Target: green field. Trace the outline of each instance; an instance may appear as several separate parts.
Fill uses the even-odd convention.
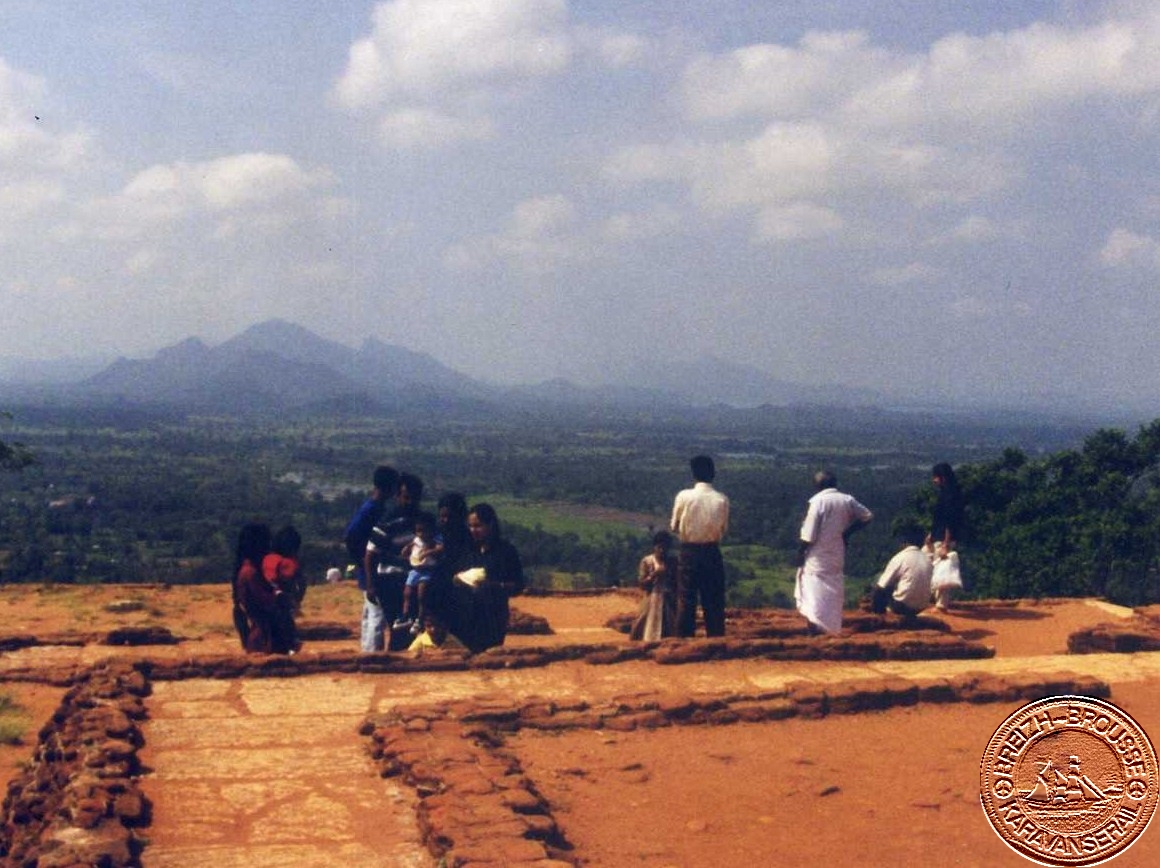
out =
[[[642,555],[647,552],[648,538],[652,530],[663,529],[667,523],[667,516],[656,516],[560,502],[546,502],[524,499],[493,493],[475,499],[485,501],[494,506],[502,522],[521,526],[530,529],[538,528],[553,535],[573,534],[583,543],[591,545],[603,543],[609,536],[620,537],[627,535],[639,536],[645,548]]]

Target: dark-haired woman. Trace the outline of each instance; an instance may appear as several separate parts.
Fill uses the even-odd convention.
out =
[[[957,478],[951,465],[947,463],[938,463],[932,469],[932,481],[937,491],[937,499],[932,509],[931,528],[926,543],[934,545],[942,544],[947,550],[953,550],[959,538],[964,518],[964,500]]]
[[[485,502],[472,507],[466,519],[471,544],[456,566],[456,579],[448,616],[449,626],[458,639],[473,653],[504,644],[510,616],[509,598],[523,592],[526,584],[521,560],[516,548],[503,537],[497,515],[493,507]]]
[[[471,547],[471,538],[467,523],[468,506],[464,495],[458,492],[448,492],[439,498],[437,505],[438,532],[443,539],[444,551],[443,562],[455,565]]]
[[[273,653],[294,654],[300,647],[294,620],[305,594],[305,584],[299,559],[301,536],[292,525],[286,525],[273,534],[271,550],[262,561],[262,576],[274,595],[274,609],[271,622],[270,649]]]
[[[255,619],[261,620],[263,615],[259,599],[254,596],[254,585],[265,584],[261,572],[263,559],[271,550],[271,529],[264,523],[253,522],[245,524],[240,530],[235,553],[235,560],[232,583],[233,622],[243,648],[250,651],[256,624]]]

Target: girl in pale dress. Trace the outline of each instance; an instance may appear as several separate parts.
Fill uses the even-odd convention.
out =
[[[630,639],[652,641],[676,634],[676,584],[677,562],[671,551],[673,540],[669,533],[661,531],[654,535],[652,552],[641,560],[639,568],[639,584],[645,594],[641,604],[640,612],[630,632]]]

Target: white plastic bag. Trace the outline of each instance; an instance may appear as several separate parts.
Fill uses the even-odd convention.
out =
[[[959,557],[956,551],[951,551],[943,558],[934,561],[931,585],[932,591],[948,588],[962,589],[963,585],[961,574]]]

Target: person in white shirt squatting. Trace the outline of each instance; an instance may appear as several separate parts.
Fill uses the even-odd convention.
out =
[[[919,613],[929,605],[933,567],[930,557],[921,549],[925,536],[924,529],[916,523],[909,523],[898,529],[897,536],[904,546],[890,560],[873,590],[871,608],[876,614],[883,614],[888,609],[902,617],[904,626],[913,626]]]

